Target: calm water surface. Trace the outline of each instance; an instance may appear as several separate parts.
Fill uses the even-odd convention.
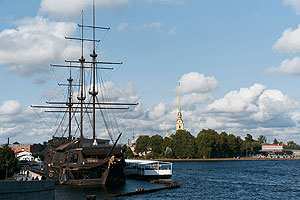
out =
[[[172,180],[177,183],[181,184],[181,188],[177,189],[160,191],[149,194],[126,197],[121,197],[115,198],[107,197],[107,193],[116,193],[133,191],[137,188],[143,188],[148,189],[162,186],[155,184],[153,185],[145,181],[140,181],[128,179],[126,185],[115,189],[97,188],[87,188],[64,186],[56,186],[56,200],[65,200],[69,199],[76,200],[81,200],[86,199],[86,195],[91,194],[96,194],[97,199],[144,199],[142,200],[151,199],[216,199],[300,199],[300,161],[289,161],[233,161],[211,162],[173,162],[173,175]]]

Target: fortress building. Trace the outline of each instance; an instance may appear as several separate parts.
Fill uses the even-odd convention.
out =
[[[178,100],[178,111],[176,125],[176,131],[179,130],[184,130],[184,126],[182,118],[180,103],[180,82],[178,82],[178,91],[179,95]]]

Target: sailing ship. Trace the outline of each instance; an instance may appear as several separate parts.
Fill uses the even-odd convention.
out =
[[[122,134],[120,131],[116,140],[114,142],[108,127],[108,123],[103,115],[105,110],[122,109],[129,109],[129,106],[134,106],[138,103],[127,103],[99,101],[97,87],[100,83],[97,83],[97,71],[104,70],[109,70],[114,69],[109,67],[101,67],[104,65],[119,65],[123,63],[119,62],[106,62],[97,60],[96,46],[95,43],[101,41],[96,39],[96,29],[107,30],[111,28],[95,26],[95,4],[93,0],[93,25],[84,25],[82,16],[82,23],[77,25],[81,28],[81,38],[64,37],[69,40],[79,40],[81,43],[81,57],[77,60],[65,60],[66,65],[56,65],[51,64],[52,67],[68,68],[70,71],[70,75],[68,78],[68,84],[59,84],[63,86],[68,86],[68,99],[64,101],[49,101],[45,106],[31,105],[35,108],[45,108],[47,112],[63,112],[66,120],[68,115],[68,124],[67,128],[69,133],[67,137],[61,136],[62,137],[54,136],[48,143],[44,163],[44,173],[49,177],[53,179],[59,184],[88,186],[103,185],[108,186],[121,184],[125,182],[124,169],[126,165],[124,159],[121,147],[116,145]],[[112,141],[112,145],[109,140],[96,138],[96,111],[100,111],[102,117],[106,128]],[[87,138],[84,132],[84,117],[88,117],[91,122],[92,138]],[[85,71],[90,69],[91,75],[91,81],[89,93],[90,98],[86,98]],[[87,61],[84,56],[84,46],[85,42],[92,42],[92,53],[90,54],[91,60]],[[78,84],[73,84],[71,69],[80,69],[80,76]],[[80,136],[76,138],[72,134],[72,125],[79,125],[76,130],[80,130]],[[83,37],[85,29],[92,29],[92,39],[88,39]],[[77,99],[73,99],[73,87],[78,87],[79,90]],[[72,124],[75,119],[76,123]]]

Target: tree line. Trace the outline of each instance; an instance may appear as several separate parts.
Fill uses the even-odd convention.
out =
[[[15,159],[15,154],[13,150],[6,144],[1,147],[0,148],[0,180],[2,180],[4,179],[12,176],[19,171],[20,168],[18,159],[16,157]]]
[[[225,132],[218,133],[214,130],[210,129],[202,129],[198,134],[196,138],[189,132],[185,130],[180,130],[168,137],[163,138],[163,137],[159,135],[155,135],[151,137],[147,135],[143,135],[138,138],[136,142],[135,152],[142,154],[145,152],[150,152],[143,156],[147,159],[152,158],[230,158],[240,156],[250,156],[259,153],[259,150],[261,150],[261,144],[266,142],[266,136],[261,135],[255,140],[250,133],[243,140],[240,136],[236,136],[232,134],[228,134]],[[125,147],[124,152],[125,150],[124,156],[128,158],[134,157],[130,149]]]

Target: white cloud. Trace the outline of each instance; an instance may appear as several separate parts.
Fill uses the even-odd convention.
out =
[[[182,111],[185,128],[195,135],[203,128],[210,128],[220,131],[224,131],[241,136],[249,133],[256,137],[262,134],[270,138],[275,137],[285,141],[292,139],[297,141],[294,137],[298,134],[297,130],[300,119],[299,103],[278,90],[267,90],[265,85],[255,84],[249,88],[242,88],[238,91],[231,91],[222,98],[211,103],[204,108],[186,109],[184,106]],[[6,140],[8,136],[13,141],[26,142],[41,142],[50,138],[55,130],[56,118],[54,115],[47,114],[42,110],[23,109],[19,102],[15,101],[6,101],[0,108],[0,140]],[[133,109],[123,111],[112,111],[115,115],[108,115],[107,111],[103,111],[109,124],[117,120],[119,129],[125,134],[121,137],[123,142],[132,139],[132,132],[136,135],[147,134],[151,135],[158,134],[164,136],[168,129],[170,133],[174,133],[175,125],[177,117],[177,105],[172,102],[162,102],[150,108],[145,107],[141,103]],[[105,88],[109,93],[107,99],[109,101],[138,102],[139,96],[137,91],[132,83],[128,83],[125,87],[120,88],[111,82],[105,82]],[[201,96],[209,95],[209,93],[187,93],[182,100],[185,98],[192,104],[201,102]],[[96,117],[97,123],[97,133],[98,137],[108,138],[102,119],[100,114]],[[85,126],[91,125],[89,119],[85,119]],[[84,133],[91,133],[90,128],[86,128]],[[73,130],[76,130],[76,123],[74,123]],[[196,94],[197,97],[190,97]],[[101,95],[99,90],[99,100]],[[34,137],[34,141],[32,139],[32,134]],[[87,134],[88,137],[92,136]]]
[[[180,79],[180,84],[181,102],[180,100],[181,105],[181,109],[185,110],[186,111],[191,110],[195,110],[195,108],[200,106],[205,103],[211,102],[214,98],[212,97],[211,92],[215,91],[217,89],[218,85],[218,81],[213,77],[205,77],[204,75],[197,72],[191,72],[186,74],[185,75],[184,73]],[[178,97],[177,97],[171,102],[171,106],[173,106],[173,108],[176,108],[178,104]],[[175,94],[176,93],[178,92],[178,88],[177,88],[173,90]]]
[[[20,113],[22,110],[21,106],[19,102],[15,100],[7,100],[9,101],[5,101],[1,107],[0,105],[0,111],[1,115],[11,115]]]
[[[42,0],[40,6],[40,12],[43,13],[48,13],[51,15],[57,16],[63,18],[70,18],[79,16],[81,12],[81,10],[85,10],[90,6],[92,5],[92,0]],[[121,8],[129,5],[135,2],[142,1],[140,0],[95,0],[96,7],[97,6],[103,8]],[[186,0],[144,0],[145,2],[152,3],[159,2],[171,4],[181,4],[185,3]]]
[[[291,60],[287,59],[282,62],[281,63],[279,67],[271,67],[265,70],[266,73],[274,73],[283,74],[296,75],[300,75],[300,57],[296,57]]]
[[[163,24],[160,22],[153,22],[151,23],[147,23],[142,25],[141,28],[142,29],[153,29],[157,31],[158,33],[160,31]]]
[[[20,75],[29,76],[38,73],[46,73],[51,61],[63,60],[73,55],[80,55],[80,46],[73,42],[69,42],[67,48],[66,45],[65,36],[72,36],[77,27],[75,23],[59,22],[54,22],[40,16],[33,18],[27,18],[17,23],[18,27],[15,29],[5,29],[0,34],[0,65],[9,65],[8,72],[15,73]]]
[[[163,103],[159,103],[158,105],[154,107],[153,111],[150,111],[149,115],[150,119],[157,120],[155,119],[159,119],[165,115],[167,110],[166,107],[167,106]]]
[[[82,10],[86,10],[88,7],[92,5],[92,0],[42,0],[40,6],[40,12],[43,13],[48,13],[51,15],[53,15],[64,18],[70,18],[74,17],[79,16]],[[118,7],[119,7],[130,4],[133,0],[96,0],[96,6],[109,8]]]
[[[19,102],[14,100],[6,101],[0,107],[0,141],[6,140],[8,136],[13,141],[18,141],[24,143],[41,142],[50,139],[55,132],[60,121],[63,117],[63,113],[45,113],[45,109],[31,108],[30,107],[23,109]],[[136,121],[144,118],[145,110],[140,105],[136,107],[132,106],[129,110],[102,110],[103,116],[110,127],[114,127],[114,133],[117,129],[115,123],[118,120],[120,129],[132,133],[131,129],[137,125],[131,124],[132,120]],[[132,83],[128,83],[124,88],[120,88],[111,82],[106,82],[105,85],[104,93],[99,92],[98,98],[100,102],[103,96],[107,100],[105,101],[112,102],[137,103],[139,98],[136,90]],[[105,128],[105,124],[103,122],[102,116],[99,112],[96,117],[97,123],[97,134],[99,137],[102,133],[105,138],[109,138]],[[91,132],[90,119],[85,114],[84,122],[85,126],[84,130],[86,137],[91,137]],[[63,101],[60,96],[51,94],[58,92],[54,90],[55,91],[49,91],[47,96],[44,98],[50,98],[57,97],[51,100],[53,101]],[[57,135],[61,135],[67,128],[67,119],[62,123],[62,127],[58,131]],[[74,119],[72,129],[72,133],[78,136],[79,135],[77,125]],[[148,120],[140,125],[147,123],[151,124]],[[89,102],[90,94],[87,97],[87,102]],[[74,94],[74,98],[75,100],[78,94]],[[127,107],[125,106],[115,106],[118,107]],[[79,122],[78,117],[76,122]],[[41,105],[44,105],[42,101]]]
[[[212,102],[214,98],[212,96],[210,93],[188,93],[190,94],[181,95],[180,103],[181,105],[181,109],[186,110],[184,111],[195,110],[195,106],[196,107],[209,102]],[[172,101],[171,105],[174,109],[178,104],[178,97]]]
[[[160,33],[168,35],[174,35],[176,32],[176,26],[171,27],[162,23],[163,22],[155,22],[145,23],[143,24],[138,26],[132,27],[134,28],[129,29],[128,24],[124,23],[121,23],[118,28],[119,31],[123,31],[125,28],[132,31],[150,30],[153,30],[157,32],[158,33]]]
[[[300,25],[298,25],[298,28],[294,30],[291,28],[286,29],[283,33],[282,35],[273,46],[274,49],[281,53],[286,53],[291,54],[300,52]]]
[[[300,14],[300,0],[284,0],[283,3],[285,5],[292,6],[295,10],[298,15]]]
[[[236,122],[242,125],[246,128],[250,129],[256,127],[275,127],[280,126],[284,127],[289,126],[294,126],[295,124],[294,120],[292,120],[291,115],[292,111],[300,109],[299,103],[293,99],[285,95],[283,95],[281,91],[277,90],[267,90],[265,86],[260,84],[255,84],[249,88],[241,88],[240,91],[232,91],[228,93],[225,97],[215,101],[207,106],[205,110],[206,113],[210,113],[217,118],[226,116],[227,117],[224,122]]]
[[[183,75],[180,80],[181,87],[181,92],[186,94],[193,93],[206,93],[211,92],[217,89],[218,85],[218,81],[214,78],[216,77],[205,77],[204,75],[197,72],[191,72],[187,74],[185,74]]]
[[[174,35],[176,31],[176,26],[173,26],[168,32],[169,35]]]
[[[42,96],[43,98],[47,100],[51,100],[58,97],[58,96],[62,96],[63,89],[61,88],[55,88],[57,89],[52,89],[45,92],[44,93]]]
[[[213,112],[225,112],[229,113],[244,112],[244,111],[249,112],[255,112],[257,109],[255,102],[258,96],[262,93],[265,88],[265,86],[260,84],[255,84],[249,88],[241,88],[240,91],[232,91],[225,95],[225,97],[221,99],[217,100],[211,104],[207,106],[206,111]]]
[[[147,1],[151,3],[154,2],[169,3],[182,4],[186,2],[186,0],[149,0]]]
[[[116,84],[110,81],[108,81],[103,84],[98,86],[98,88],[101,88],[99,92],[99,99],[104,98],[103,100],[113,102],[113,101],[120,102],[127,102],[125,103],[132,102],[137,102],[139,99],[140,98],[135,87],[132,82],[130,82],[125,86],[127,87],[123,88],[116,86]]]
[[[287,96],[282,94],[282,92],[278,90],[265,90],[258,98],[257,102],[256,103],[258,106],[258,111],[252,115],[254,120],[259,121],[264,121],[276,118],[279,116],[283,116],[288,113],[292,111],[299,108],[299,103]]]
[[[123,23],[120,24],[117,29],[119,29],[117,30],[121,32],[124,31],[128,26],[128,24],[123,22]]]

